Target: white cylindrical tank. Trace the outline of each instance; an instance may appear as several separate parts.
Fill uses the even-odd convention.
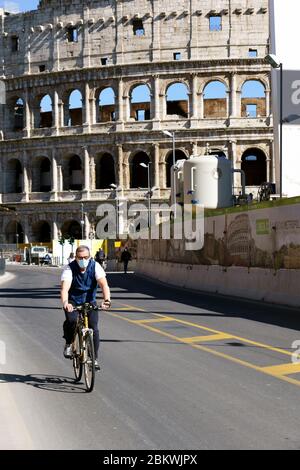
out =
[[[174,166],[171,167],[171,204],[172,206],[175,202],[175,194],[176,196],[176,200],[177,204],[183,204],[184,202],[184,177],[183,170],[184,162],[187,160],[178,160],[175,165],[175,178],[174,175]],[[174,191],[174,187],[175,185],[175,189]]]
[[[200,204],[207,208],[221,208],[233,206],[232,185],[232,174],[231,163],[228,159],[214,155],[206,155],[204,156],[193,156],[188,160],[184,162],[184,203],[193,205]]]

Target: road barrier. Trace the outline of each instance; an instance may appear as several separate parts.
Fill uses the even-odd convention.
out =
[[[299,291],[300,277],[300,269],[282,269],[275,271],[271,269],[241,267],[233,266],[225,268],[221,266],[211,265],[213,266],[192,265],[140,259],[138,262],[136,273],[145,275],[158,281],[181,288],[191,289],[196,291],[203,292],[215,293],[271,303],[286,305],[299,308],[300,306],[300,295]]]

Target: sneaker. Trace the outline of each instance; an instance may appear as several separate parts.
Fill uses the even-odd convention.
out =
[[[97,360],[95,360],[95,370],[99,371],[101,369],[99,364]]]
[[[68,344],[66,344],[64,348],[64,357],[70,359],[73,357],[72,346]]]

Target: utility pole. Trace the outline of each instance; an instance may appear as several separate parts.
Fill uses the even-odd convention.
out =
[[[84,240],[84,206],[82,202],[81,205],[81,239]]]
[[[273,54],[270,54],[265,57],[266,62],[271,65],[272,69],[279,69],[279,100],[280,98],[279,107],[279,165],[279,171],[280,199],[283,195],[283,64],[277,56]]]
[[[174,209],[174,218],[176,221],[177,211],[177,200],[176,181],[177,183],[176,176],[175,166],[176,164],[176,149],[175,132],[165,131],[162,132],[167,136],[172,138],[172,148],[173,148],[172,152],[173,156],[173,174],[171,175],[173,179],[173,191]]]

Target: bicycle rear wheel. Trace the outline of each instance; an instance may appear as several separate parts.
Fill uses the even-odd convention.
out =
[[[94,349],[93,338],[91,334],[89,333],[88,332],[84,340],[85,359],[84,360],[84,371],[85,381],[87,392],[91,392],[92,391],[94,387],[95,377],[95,354]]]
[[[81,341],[79,333],[77,332],[75,336],[74,342],[73,345],[73,366],[75,377],[75,381],[78,382],[81,380],[83,371],[83,366],[81,358],[81,354],[82,350],[81,345]]]

